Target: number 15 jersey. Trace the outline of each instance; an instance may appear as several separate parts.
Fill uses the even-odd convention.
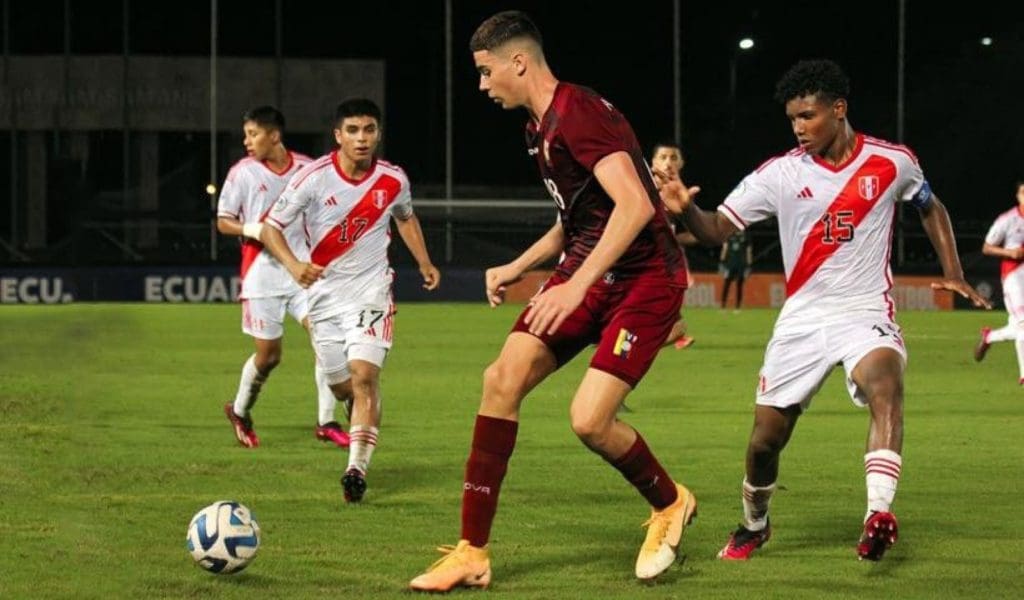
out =
[[[405,220],[412,215],[410,184],[401,168],[381,160],[375,160],[365,175],[356,181],[345,175],[340,166],[337,151],[318,159],[295,174],[266,218],[266,224],[282,230],[304,214],[311,249],[310,262],[324,267],[323,276],[308,288],[310,320],[316,320],[340,314],[349,306],[362,302],[378,302],[389,294],[393,274],[389,265],[387,251],[390,241],[390,219],[392,215]]]
[[[922,209],[931,201],[932,193],[914,154],[907,147],[857,134],[853,154],[841,165],[832,165],[798,148],[769,160],[747,176],[717,209],[742,231],[751,224],[773,216],[777,218],[786,278],[786,300],[776,325],[818,325],[824,320],[844,318],[854,312],[877,311],[888,313],[890,320],[895,311],[890,291],[892,287],[890,261],[896,202],[907,201]]]

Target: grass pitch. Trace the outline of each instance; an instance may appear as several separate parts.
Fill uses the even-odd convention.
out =
[[[283,362],[266,385],[253,417],[263,446],[254,451],[238,447],[220,407],[232,397],[251,342],[240,333],[237,305],[106,305],[0,306],[0,597],[411,598],[406,582],[437,558],[433,546],[458,539],[462,473],[480,390],[480,372],[496,355],[518,308],[489,309],[483,304],[405,304],[396,320],[396,343],[383,376],[384,422],[363,505],[344,505],[338,481],[348,455],[314,439],[315,404],[310,347],[300,327],[289,325]],[[894,511],[901,520],[901,539],[881,563],[860,563],[854,553],[865,503],[862,457],[868,416],[848,401],[838,368],[814,401],[785,453],[772,512],[774,537],[748,564],[720,563],[714,557],[741,516],[739,490],[758,367],[776,314],[771,311],[688,311],[695,346],[684,351],[665,350],[630,401],[624,419],[638,428],[673,476],[690,486],[700,502],[700,515],[683,539],[680,562],[652,586],[636,583],[631,572],[649,510],[624,479],[575,440],[568,423],[568,403],[588,360],[586,353],[538,388],[524,404],[519,441],[505,482],[492,542],[494,580],[488,598],[716,598],[1019,597],[1024,589],[1024,517],[1019,500],[1024,474],[1024,391],[1019,388],[1012,345],[999,345],[980,366],[970,358],[979,325],[1003,322],[1003,313],[900,313],[908,345],[905,462]],[[237,576],[212,576],[193,566],[184,542],[187,523],[196,510],[220,498],[246,503],[259,518],[265,537],[254,564]]]

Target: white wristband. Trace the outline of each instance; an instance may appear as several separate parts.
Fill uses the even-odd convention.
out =
[[[242,230],[243,236],[259,241],[262,228],[262,223],[247,223],[243,225]]]

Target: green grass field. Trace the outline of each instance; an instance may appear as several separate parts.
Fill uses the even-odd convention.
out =
[[[311,351],[300,328],[288,329],[284,361],[265,388],[254,416],[263,446],[254,451],[238,447],[220,408],[232,396],[251,342],[240,333],[237,305],[103,305],[0,308],[0,598],[187,598],[410,598],[405,584],[438,556],[433,547],[458,539],[462,474],[485,365],[496,355],[517,308],[488,309],[485,305],[404,305],[397,319],[395,347],[384,372],[384,422],[363,505],[344,505],[337,482],[348,455],[314,440],[315,401]],[[639,495],[615,472],[578,442],[568,426],[568,403],[588,359],[582,356],[535,391],[525,404],[518,445],[504,485],[492,542],[494,580],[488,598],[836,598],[1020,597],[1024,588],[1024,515],[1020,503],[1024,465],[1024,390],[1019,389],[1012,345],[999,345],[980,366],[970,358],[979,325],[1003,323],[1004,313],[900,313],[911,355],[907,379],[905,463],[894,511],[901,519],[901,540],[879,564],[857,562],[854,551],[865,503],[862,457],[868,414],[849,403],[838,368],[808,411],[783,457],[779,491],[773,502],[774,538],[747,564],[720,563],[714,556],[741,516],[739,492],[756,376],[775,312],[689,311],[695,346],[685,351],[666,350],[628,404],[635,410],[624,418],[639,429],[674,477],[689,485],[700,501],[700,516],[684,537],[680,562],[653,586],[635,582],[632,571],[648,510]],[[265,532],[259,554],[248,570],[236,576],[212,576],[193,566],[183,541],[191,514],[212,501],[231,498],[249,505]]]

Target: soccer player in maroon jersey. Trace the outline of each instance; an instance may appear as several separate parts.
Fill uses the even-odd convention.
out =
[[[638,578],[651,580],[672,565],[683,530],[697,509],[694,495],[668,475],[636,430],[616,418],[618,408],[647,371],[678,316],[686,284],[685,263],[635,135],[622,114],[592,90],[557,80],[545,60],[539,31],[524,12],[510,11],[490,16],[475,32],[469,45],[479,73],[479,89],[505,109],[525,108],[530,118],[526,127],[527,152],[538,164],[543,181],[558,208],[559,219],[552,228],[513,262],[486,270],[486,295],[492,307],[502,303],[506,286],[518,280],[529,269],[563,255],[551,277],[520,315],[497,359],[485,370],[482,396],[463,484],[461,540],[440,560],[409,584],[416,591],[447,591],[458,586],[487,587],[491,577],[488,542],[500,488],[516,439],[520,404],[529,391],[591,343],[598,346],[570,407],[572,428],[584,444],[623,474],[653,508],[647,533],[635,566]]]

